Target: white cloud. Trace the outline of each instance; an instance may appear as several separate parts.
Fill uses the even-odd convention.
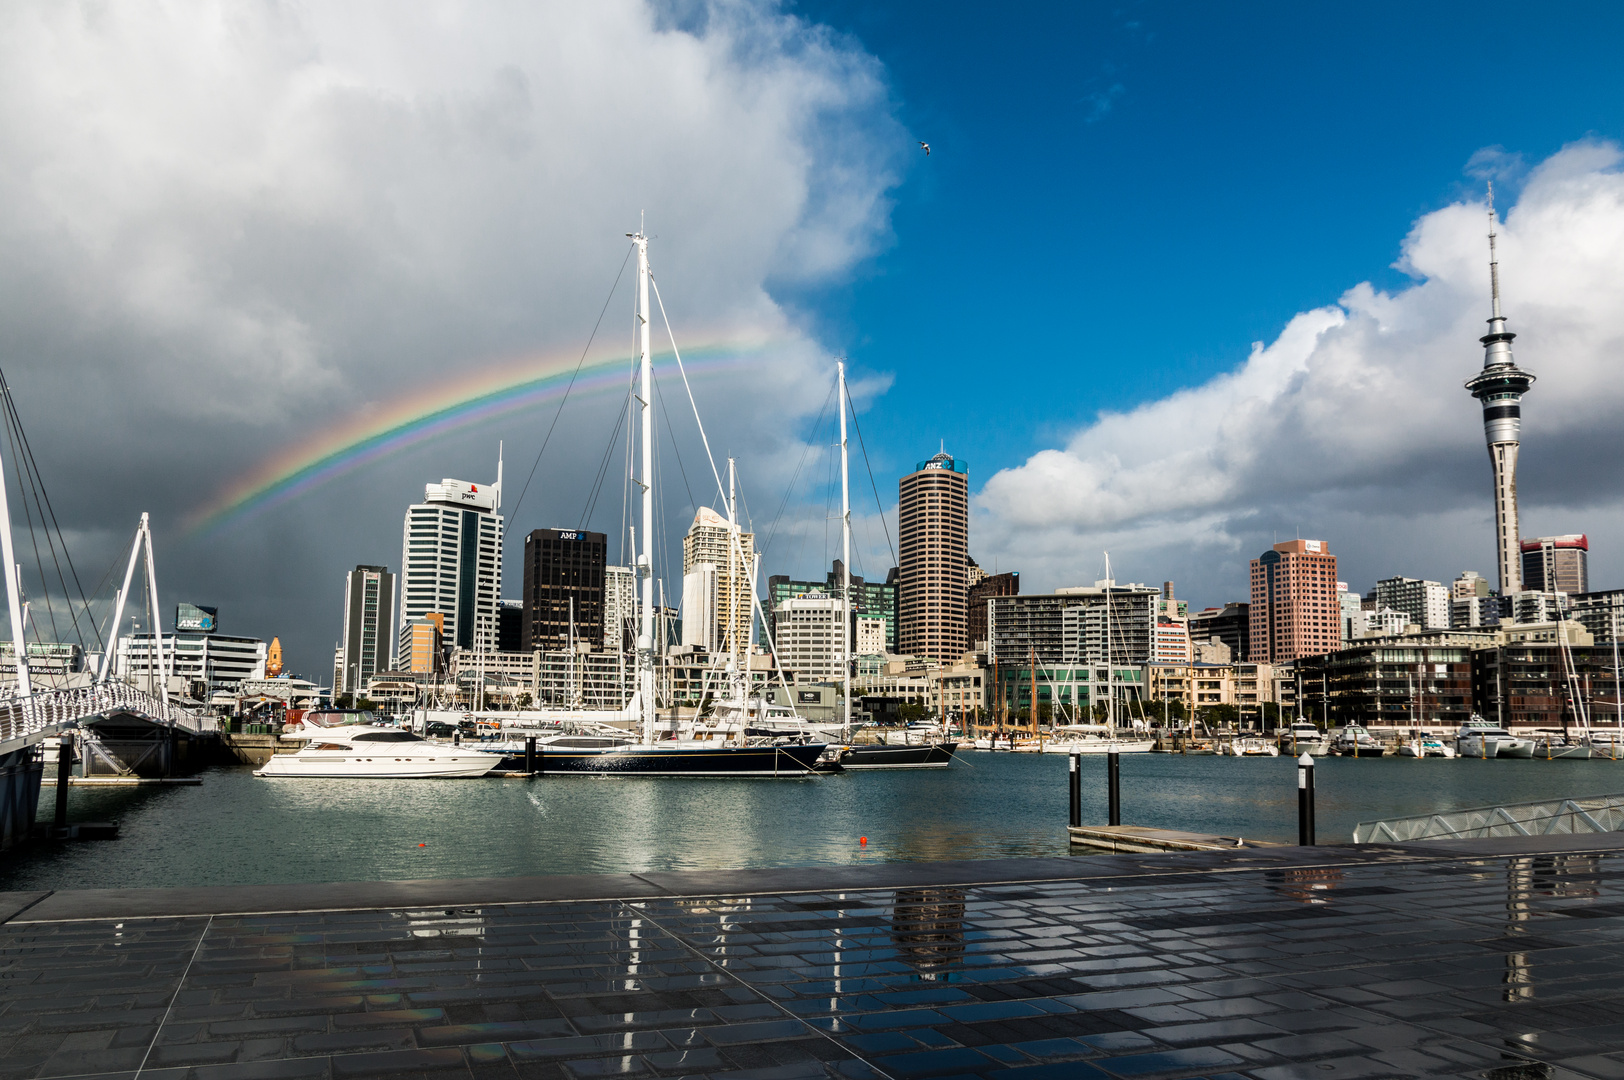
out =
[[[643,210],[667,308],[684,340],[732,337],[772,341],[756,366],[695,388],[728,449],[769,462],[795,457],[794,426],[758,407],[820,397],[833,365],[771,293],[774,285],[836,280],[889,240],[888,196],[907,147],[877,60],[769,3],[716,0],[675,25],[651,2],[237,4],[216,0],[132,0],[113,4],[39,1],[0,8],[0,351],[63,509],[76,528],[120,534],[146,509],[164,530],[263,456],[318,434],[364,407],[495,360],[581,348]],[[169,581],[228,610],[230,627],[270,634],[315,617],[314,644],[337,632],[335,573],[398,550],[399,513],[425,482],[487,460],[497,438],[508,436],[511,459],[533,452],[546,417],[532,417],[369,470],[363,479],[311,496],[294,511],[331,524],[328,537],[234,537],[201,553]],[[578,514],[607,436],[600,409],[564,419],[535,506],[562,519]],[[626,312],[613,308],[602,339],[624,350]]]
[[[1398,264],[1415,282],[1393,294],[1356,284],[1332,307],[1303,312],[1231,372],[1124,413],[1104,413],[1065,443],[991,476],[976,500],[978,544],[1044,587],[1094,577],[1101,547],[1115,545],[1117,559],[1148,577],[1178,571],[1219,599],[1244,587],[1244,564],[1276,534],[1321,536],[1345,553],[1344,576],[1444,575],[1469,564],[1493,566],[1488,473],[1478,408],[1461,386],[1481,366],[1488,293],[1486,220],[1481,202],[1445,206],[1415,222]],[[1587,141],[1568,147],[1531,171],[1499,234],[1502,289],[1519,362],[1540,377],[1526,401],[1521,500],[1529,524],[1562,517],[1567,530],[1583,531],[1587,519],[1616,520],[1624,473],[1613,464],[1624,445],[1624,387],[1616,376],[1624,345],[1624,310],[1617,302],[1618,281],[1624,280],[1624,183],[1618,146]],[[1597,582],[1623,563],[1624,537],[1608,537],[1594,559]],[[1384,514],[1408,523],[1382,533]]]

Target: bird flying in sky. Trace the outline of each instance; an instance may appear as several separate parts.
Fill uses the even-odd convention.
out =
[[[931,151],[930,145],[926,141],[921,141],[918,143],[928,157],[930,155]]]

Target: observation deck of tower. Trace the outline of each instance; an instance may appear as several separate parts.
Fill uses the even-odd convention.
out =
[[[1534,375],[1517,367],[1510,346],[1515,334],[1507,330],[1501,307],[1496,249],[1496,221],[1491,184],[1488,209],[1492,308],[1488,334],[1480,339],[1486,348],[1483,370],[1464,385],[1482,404],[1485,435],[1493,473],[1497,558],[1501,596],[1508,596],[1520,590],[1520,537],[1516,485],[1516,469],[1520,443],[1520,400],[1535,380]]]

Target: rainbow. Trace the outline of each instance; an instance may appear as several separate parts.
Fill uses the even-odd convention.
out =
[[[329,435],[292,446],[261,463],[188,517],[188,533],[194,536],[241,523],[389,455],[463,429],[563,397],[580,357],[527,358],[459,377],[455,382],[422,389],[333,424]],[[742,366],[768,342],[736,342],[708,344],[684,350],[684,366],[692,377]],[[630,376],[631,359],[623,355],[583,363],[570,394],[587,394],[625,387]],[[655,356],[657,364],[674,359],[668,351]]]

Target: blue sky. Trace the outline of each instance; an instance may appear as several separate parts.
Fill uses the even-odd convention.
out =
[[[1332,302],[1358,281],[1395,289],[1409,280],[1391,266],[1416,218],[1482,190],[1466,167],[1478,151],[1496,146],[1533,164],[1577,139],[1624,136],[1624,7],[1600,4],[1070,4],[868,3],[804,0],[790,10],[852,36],[884,63],[902,122],[933,149],[916,157],[894,197],[894,244],[842,287],[801,297],[829,346],[849,352],[856,366],[894,372],[898,383],[876,411],[895,423],[873,424],[889,464],[909,463],[942,438],[971,463],[973,484],[1057,441],[1101,409],[1125,409],[1237,366],[1255,341],[1271,341],[1296,313]]]

